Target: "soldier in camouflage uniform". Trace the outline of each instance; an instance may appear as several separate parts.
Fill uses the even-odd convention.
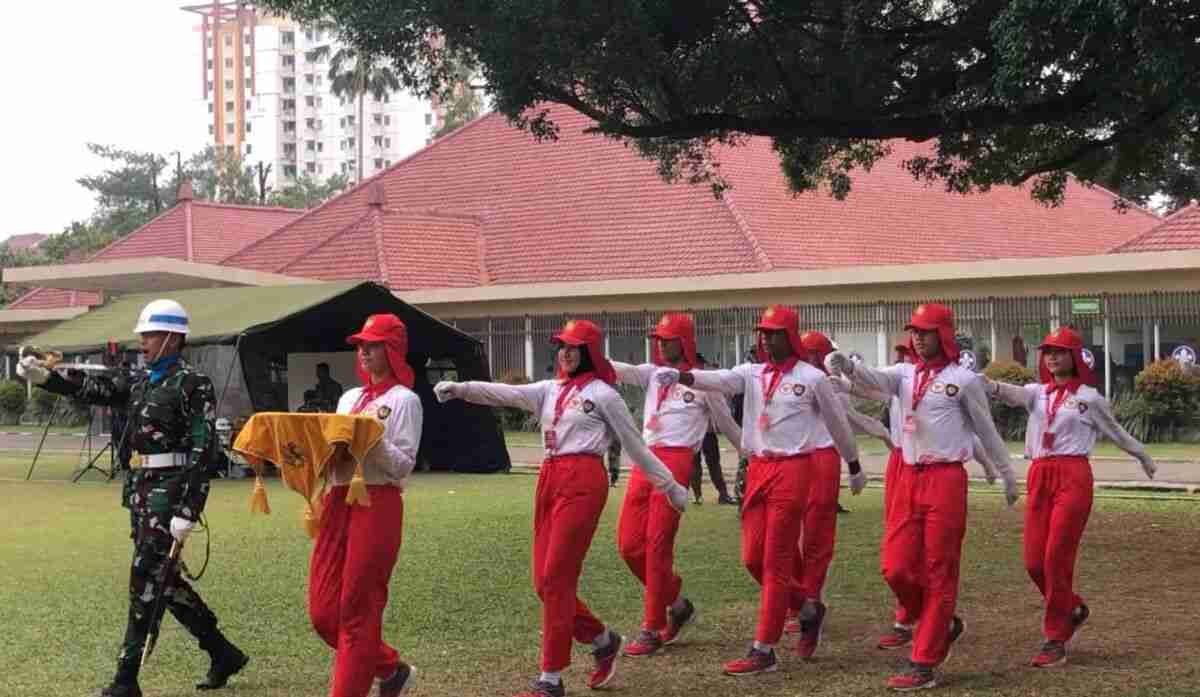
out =
[[[89,374],[79,385],[46,368],[35,356],[22,357],[18,372],[42,388],[90,404],[126,409],[128,424],[121,438],[122,455],[130,458],[131,470],[123,488],[122,505],[130,509],[134,550],[130,574],[130,605],[125,637],[113,682],[100,693],[104,697],[141,697],[137,678],[142,653],[151,624],[156,597],[165,592],[165,606],[211,656],[211,669],[196,689],[218,689],[250,659],[224,637],[217,625],[217,618],[176,569],[165,582],[165,590],[158,588],[173,540],[183,543],[203,510],[209,490],[210,466],[214,451],[214,390],[210,379],[184,363],[180,354],[189,327],[186,311],[172,300],[156,300],[144,308],[134,332],[140,336],[149,372],[130,381]]]

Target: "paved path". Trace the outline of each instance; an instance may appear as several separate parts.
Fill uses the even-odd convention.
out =
[[[1150,484],[1136,461],[1130,458],[1094,458],[1092,462],[1095,480],[1099,484],[1123,484],[1127,483]],[[1158,462],[1158,473],[1153,483],[1168,484],[1185,487],[1200,486],[1200,462],[1176,460]],[[542,448],[510,446],[509,452],[514,464],[536,465],[543,460]],[[865,456],[861,462],[869,476],[882,479],[887,459],[882,456]],[[731,481],[738,461],[733,451],[723,449],[721,460],[723,468]],[[1017,453],[1013,453],[1012,461],[1019,480],[1024,479],[1030,463]],[[972,476],[982,478],[982,467],[972,461],[967,467]],[[622,466],[628,468],[628,462]]]

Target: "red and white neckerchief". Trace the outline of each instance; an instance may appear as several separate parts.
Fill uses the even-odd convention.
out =
[[[904,430],[910,433],[915,430],[914,415],[919,405],[923,400],[940,371],[948,365],[948,361],[944,356],[931,361],[918,361],[915,365],[911,398],[911,409],[905,419]]]
[[[765,432],[770,429],[770,420],[767,412],[773,400],[775,393],[780,385],[785,374],[790,373],[799,361],[799,357],[793,355],[784,360],[781,364],[777,364],[773,361],[769,361],[765,366],[760,378],[763,395],[763,406],[758,421],[759,430]]]
[[[557,451],[557,437],[556,428],[562,417],[571,396],[583,390],[595,377],[594,372],[586,372],[567,379],[560,384],[560,390],[554,406],[554,417],[549,429],[544,430],[544,446],[547,451],[552,452]]]
[[[652,432],[657,431],[659,427],[659,417],[658,415],[662,408],[663,404],[668,398],[675,385],[660,386],[657,388],[657,398],[654,413],[647,420],[645,425],[646,429]],[[679,372],[686,372],[692,370],[693,366],[685,361],[678,366]]]
[[[1055,440],[1055,433],[1050,430],[1061,406],[1068,396],[1075,393],[1081,384],[1080,380],[1074,379],[1062,384],[1052,383],[1046,385],[1047,404],[1046,411],[1046,420],[1042,436],[1042,446],[1048,455],[1052,451]]]

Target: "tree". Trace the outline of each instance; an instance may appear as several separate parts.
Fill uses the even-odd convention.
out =
[[[318,180],[307,173],[301,173],[292,184],[280,191],[272,192],[269,200],[271,205],[292,208],[312,208],[331,198],[342,191],[348,183],[348,176],[341,174],[336,174],[323,181]]]
[[[236,152],[221,151],[211,146],[189,158],[184,171],[192,182],[195,195],[200,199],[229,204],[253,205],[260,202],[258,182],[254,170],[246,165],[243,158]]]
[[[438,138],[445,136],[479,116],[483,112],[484,104],[478,88],[471,83],[475,77],[471,67],[474,61],[464,56],[453,58],[451,70],[452,78],[442,89],[439,95],[440,101],[445,107],[442,125],[434,130],[433,137]]]
[[[396,72],[378,52],[366,51],[351,44],[341,44],[334,51],[334,44],[330,43],[314,48],[310,53],[310,60],[317,61],[329,58],[330,64],[328,72],[331,93],[348,101],[357,100],[357,181],[363,181],[365,120],[364,102],[366,93],[372,94],[376,100],[382,100],[390,93],[398,90],[401,84]],[[340,37],[336,26],[320,20],[316,25],[333,37]]]
[[[562,103],[595,119],[594,132],[631,141],[667,175],[722,185],[712,158],[716,144],[736,145],[747,136],[771,137],[792,188],[802,192],[827,184],[836,196],[846,196],[854,169],[868,167],[887,154],[889,139],[929,142],[929,152],[905,163],[916,177],[940,181],[951,191],[968,192],[1033,180],[1032,194],[1041,201],[1060,201],[1069,171],[1088,182],[1107,171],[1106,180],[1126,190],[1164,178],[1169,165],[1157,158],[1200,128],[1200,0],[711,0],[642,0],[638,2],[463,2],[459,0],[264,0],[264,5],[302,19],[331,18],[346,41],[371,55],[390,56],[404,86],[429,95],[451,82],[453,66],[434,36],[473,55],[501,113],[540,138],[553,138],[556,128],[539,104]]]
[[[114,146],[88,143],[86,147],[93,154],[111,164],[99,174],[78,178],[77,183],[96,194],[97,208],[92,217],[119,237],[137,228],[174,204],[176,195],[169,185],[163,186],[159,180],[168,163],[165,157],[153,153],[122,149]]]

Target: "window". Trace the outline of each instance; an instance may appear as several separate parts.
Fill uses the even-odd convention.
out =
[[[315,141],[309,140],[305,144],[305,151],[315,151]]]
[[[295,61],[295,57],[290,55],[288,56],[283,56],[282,61],[282,66],[289,68],[294,67]]]
[[[317,170],[318,174],[322,174],[324,171],[323,164],[319,163],[317,163]]]
[[[352,149],[356,147],[356,139],[352,137],[348,139],[347,140],[348,146],[351,150]]]
[[[377,125],[381,125],[382,123],[382,116],[378,114],[375,114],[373,118],[374,123]]]
[[[317,104],[317,108],[322,108],[323,106],[323,98],[321,97],[317,97],[316,104]],[[318,85],[320,84],[319,77],[318,79]]]
[[[248,45],[252,42],[252,38],[251,34],[247,32],[243,34],[243,39],[244,43]]]
[[[233,67],[233,59],[231,58],[226,58],[224,62],[225,68],[228,69],[232,69]]]
[[[252,124],[251,122],[247,122],[246,121],[245,128],[246,133],[250,133],[252,129]]]
[[[246,100],[245,103],[245,110],[249,112],[252,108],[252,104],[251,100]]]
[[[208,91],[212,91],[214,88],[214,82],[210,80],[210,81],[207,82],[207,87]]]
[[[231,80],[225,80],[224,85],[226,90],[233,90],[234,86],[234,82]]]
[[[225,46],[230,47],[232,46],[232,36],[229,34],[225,34],[224,37],[224,42]]]
[[[354,127],[355,123],[355,117],[353,116],[348,116],[347,118],[346,116],[347,125],[351,127]]]
[[[309,29],[305,31],[305,37],[307,41],[313,41],[314,39],[314,35],[313,30]]]
[[[385,138],[384,141],[384,147],[390,149],[391,147],[391,143],[390,138]]]
[[[211,48],[211,46],[212,48],[214,43],[213,41],[213,37],[209,36],[207,39],[207,47]],[[209,66],[210,68],[211,66],[211,61]]]
[[[316,163],[312,162],[307,162],[305,168],[307,173],[316,173],[317,169]]]
[[[283,150],[285,155],[294,156],[296,151],[295,144],[285,143],[283,146]]]
[[[433,119],[433,115],[430,113],[426,113],[424,116],[425,125],[432,125]]]
[[[323,142],[317,142],[317,152],[323,152]]]
[[[382,169],[383,167],[383,160],[379,158],[378,158],[374,160],[374,165],[375,169]]]
[[[389,167],[392,165],[392,161],[390,160],[385,160],[385,167]]]
[[[208,59],[206,63],[207,67],[209,70],[213,69],[213,61],[212,59]]]
[[[286,46],[290,46],[294,45],[295,39],[294,32],[288,31],[286,32],[281,32],[281,41],[282,45]]]
[[[247,56],[244,61],[245,66],[247,67],[251,67],[252,65],[252,58],[249,56]]]
[[[385,115],[384,118],[384,125],[386,126],[390,125],[390,116]]]
[[[247,143],[245,147],[245,154],[249,155],[252,151],[252,147],[251,144]]]
[[[316,103],[315,97],[311,96],[307,96],[305,99],[306,106],[311,108],[315,106],[315,101]]]
[[[246,90],[247,89],[252,89],[253,85],[253,81],[252,78],[245,78],[244,82]]]
[[[345,119],[344,117],[343,117],[339,119],[339,127],[340,127],[344,128],[346,124]]]
[[[309,118],[305,120],[306,129],[315,130],[316,125],[315,119]]]
[[[235,150],[235,146],[231,145],[226,145],[224,149],[227,154],[231,155],[233,154]]]
[[[291,178],[295,177],[296,171],[296,167],[293,165],[285,165],[283,169],[284,175],[286,177]]]
[[[283,109],[287,111],[291,111],[295,109],[295,99],[287,99],[282,101],[282,105]]]
[[[283,124],[283,129],[284,133],[295,133],[295,121],[284,121]]]
[[[208,113],[212,114],[213,112],[214,114],[214,105],[212,102],[208,102]]]
[[[383,144],[383,136],[375,136],[373,139],[374,145],[377,147],[381,147]]]
[[[227,123],[226,126],[226,133],[229,135],[233,135],[235,131],[235,123]]]
[[[225,113],[232,113],[234,110],[234,102],[230,101],[225,103]]]
[[[208,133],[210,136],[214,135],[215,131],[214,125],[210,124],[208,126]]]
[[[314,75],[310,74],[305,74],[305,83],[310,86],[315,85],[315,79]]]

